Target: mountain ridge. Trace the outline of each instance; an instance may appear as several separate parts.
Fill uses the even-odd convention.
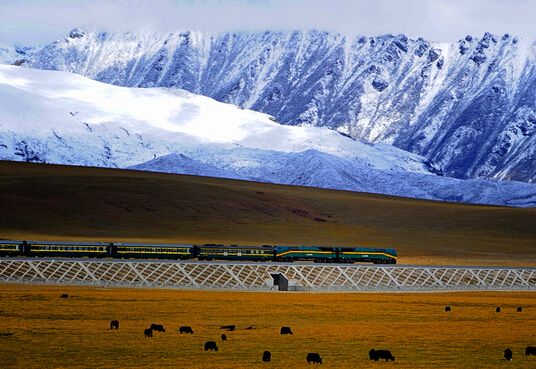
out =
[[[270,114],[283,124],[321,126],[340,131],[356,139],[374,143],[386,143],[423,156],[438,166],[446,175],[461,178],[511,179],[529,182],[536,180],[536,50],[534,42],[507,35],[499,36],[486,33],[480,38],[470,36],[453,43],[432,43],[421,38],[414,40],[403,35],[363,36],[349,37],[341,34],[317,31],[303,32],[265,32],[208,34],[190,31],[167,33],[144,32],[132,33],[86,32],[76,28],[65,39],[54,42],[26,58],[23,65],[36,68],[64,70],[82,74],[100,81],[124,86],[147,87],[178,87],[222,101]]]

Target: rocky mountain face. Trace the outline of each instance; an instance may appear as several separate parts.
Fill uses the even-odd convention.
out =
[[[508,35],[497,36],[487,33],[480,38],[469,36],[450,44],[430,42],[422,39],[411,40],[405,36],[349,37],[341,34],[321,32],[271,32],[207,34],[187,31],[167,34],[146,32],[117,34],[74,29],[66,38],[55,42],[18,61],[28,67],[75,72],[97,80],[122,86],[149,87],[177,87],[245,108],[265,112],[284,124],[328,127],[365,142],[391,144],[399,148],[424,156],[440,168],[445,175],[460,178],[510,179],[531,182],[536,181],[536,44]]]
[[[18,45],[6,45],[0,44],[0,64],[9,64],[22,63],[23,59],[28,57],[37,50],[40,48]]]

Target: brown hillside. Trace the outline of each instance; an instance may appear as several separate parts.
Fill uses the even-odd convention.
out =
[[[362,245],[398,248],[401,262],[430,263],[536,265],[536,208],[527,209],[453,204],[359,193],[201,177],[120,170],[9,162],[0,162],[0,238],[23,239],[179,242],[214,242],[244,244]]]

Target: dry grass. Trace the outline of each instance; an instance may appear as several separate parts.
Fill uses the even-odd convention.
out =
[[[13,336],[0,336],[0,367],[27,368],[56,368],[181,367],[265,368],[306,367],[305,357],[308,352],[320,352],[324,361],[323,367],[474,368],[498,368],[506,365],[517,368],[535,368],[536,357],[525,358],[523,352],[526,345],[536,345],[535,326],[536,299],[534,293],[367,294],[343,294],[253,293],[80,288],[76,287],[0,285],[2,300],[0,315],[0,332],[10,332]],[[367,355],[370,348],[389,348],[396,357],[396,363],[370,363]],[[143,329],[153,322],[166,325],[166,333],[156,333],[153,339],[143,338]],[[219,325],[236,324],[239,330],[226,333],[229,341],[221,342]],[[221,348],[217,353],[202,351],[205,340],[216,340]],[[510,364],[502,359],[502,351],[508,347],[514,351],[514,362]],[[180,325],[192,325],[195,335],[180,335],[176,331]],[[267,365],[260,360],[263,350],[272,351],[273,361]],[[279,336],[279,328],[284,325],[292,326],[293,336]],[[108,328],[110,319],[120,319],[120,330],[111,332]],[[447,303],[452,306],[453,312],[447,314],[442,310]],[[516,313],[515,306],[524,306],[524,312]],[[70,299],[60,299],[61,293],[69,293]],[[504,309],[500,314],[494,311],[498,304]],[[253,324],[254,330],[243,330]]]
[[[2,220],[0,224],[0,237],[22,239],[127,241],[259,244],[359,245],[397,248],[401,257],[399,261],[424,264],[536,265],[536,208],[528,209],[452,204],[359,193],[257,183],[201,177],[118,170],[0,162],[0,203],[2,207]]]

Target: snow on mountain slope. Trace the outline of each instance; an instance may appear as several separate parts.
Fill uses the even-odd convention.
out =
[[[17,45],[6,45],[0,44],[0,64],[12,64],[24,59],[25,58],[29,57],[30,54],[36,51],[37,47],[32,47]]]
[[[532,42],[507,35],[498,36],[487,33],[480,38],[469,36],[454,43],[434,43],[421,39],[413,40],[404,36],[348,37],[341,34],[315,31],[305,32],[274,32],[209,34],[187,31],[167,34],[150,32],[116,34],[105,32],[85,32],[76,28],[65,39],[54,42],[26,58],[24,65],[36,68],[64,70],[79,73],[97,80],[118,85],[146,87],[176,87],[272,115],[284,124],[322,126],[338,130],[362,141],[389,144],[423,156],[436,163],[446,175],[462,178],[512,179],[531,182],[536,180],[536,45]]]
[[[183,154],[173,153],[168,155],[156,158],[144,163],[129,167],[129,169],[133,169],[145,171],[165,172],[179,174],[183,174],[203,176],[237,179],[250,179],[229,170],[219,168],[188,157]]]
[[[287,152],[296,152],[313,149],[339,156],[352,158],[377,169],[412,171],[429,174],[431,165],[423,158],[386,145],[375,146],[358,142],[326,128],[285,126],[274,122],[269,115],[241,109],[229,104],[223,104],[209,98],[173,89],[140,89],[119,87],[98,82],[71,73],[43,71],[0,65],[0,133],[4,136],[0,150],[1,157],[9,159],[20,157],[25,160],[33,160],[55,162],[66,160],[75,143],[87,147],[76,154],[87,157],[84,162],[90,162],[96,153],[101,153],[98,165],[122,167],[146,161],[154,157],[202,144],[213,144],[234,147],[244,147]],[[66,152],[59,158],[60,152]]]
[[[313,150],[294,153],[286,153],[245,148],[225,149],[215,149],[207,148],[202,152],[198,150],[179,155],[171,154],[140,165],[132,166],[131,169],[146,170],[171,173],[185,173],[184,162],[209,164],[211,168],[219,167],[227,172],[229,178],[240,178],[263,182],[375,193],[442,201],[517,206],[536,206],[536,185],[513,181],[467,180],[405,172],[378,170],[354,161]],[[200,172],[194,167],[192,173]]]
[[[536,206],[536,186],[524,183],[481,181],[461,181],[434,175],[434,170],[424,158],[387,145],[362,144],[327,128],[285,126],[275,123],[269,115],[244,110],[180,90],[150,88],[144,89],[119,87],[98,82],[71,73],[47,71],[0,65],[0,159],[110,167],[133,167],[139,169],[223,177],[281,183],[363,191],[450,201],[463,201],[507,205]]]

